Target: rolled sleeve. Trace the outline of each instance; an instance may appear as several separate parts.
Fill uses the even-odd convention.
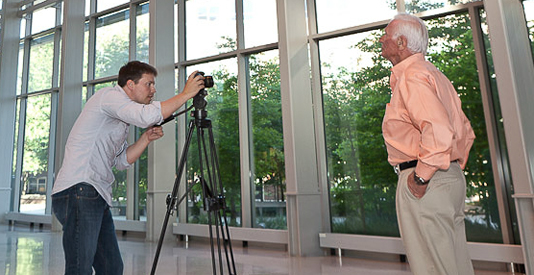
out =
[[[162,122],[163,118],[161,111],[161,102],[155,101],[149,104],[144,104],[138,103],[130,99],[120,87],[115,87],[115,89],[108,90],[108,94],[102,97],[102,110],[110,116],[118,119],[126,123],[142,128],[146,128]]]
[[[128,144],[125,142],[120,152],[116,155],[114,163],[116,169],[120,170],[124,170],[129,168],[131,165],[127,160],[127,152]]]

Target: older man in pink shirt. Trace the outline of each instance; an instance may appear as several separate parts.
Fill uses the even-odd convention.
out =
[[[457,93],[449,80],[432,64],[424,59],[428,44],[428,31],[423,21],[414,16],[406,14],[398,14],[385,29],[385,33],[380,39],[382,46],[382,56],[391,61],[393,65],[390,81],[392,96],[386,107],[382,128],[388,154],[388,160],[399,176],[396,197],[398,223],[410,266],[414,274],[428,275],[432,274],[465,275],[475,274],[467,250],[464,220],[464,208],[466,192],[466,182],[463,172],[475,136],[468,120],[461,108],[461,103]]]

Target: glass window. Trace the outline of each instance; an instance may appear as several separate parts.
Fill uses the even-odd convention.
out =
[[[244,8],[244,28],[245,46],[249,48],[260,45],[277,42],[278,41],[277,18],[276,1],[270,0],[271,1],[259,0],[244,0],[243,4]]]
[[[83,63],[83,74],[82,79],[83,77],[83,81],[87,81],[88,79],[89,53],[88,47],[89,45],[89,24],[87,20],[84,26],[84,51],[83,56],[84,54]]]
[[[52,7],[49,7],[44,9],[38,10],[33,12],[32,19],[32,34],[35,34],[45,30],[47,30],[55,27],[56,12],[56,8]]]
[[[16,94],[19,95],[22,93],[22,74],[24,62],[23,63],[24,51],[24,44],[22,41],[19,45],[18,63],[17,72],[17,89]]]
[[[134,209],[134,220],[146,220],[146,194],[148,186],[148,150],[145,150],[136,163],[135,168],[134,190],[135,196],[134,200],[138,202],[136,212]],[[136,141],[145,130],[140,128],[136,127],[135,128]]]
[[[533,56],[534,54],[534,0],[527,0],[522,2],[523,4],[527,25],[529,36],[531,43],[531,48],[533,52]]]
[[[48,35],[31,40],[29,71],[28,82],[28,92],[38,91],[52,88],[52,81],[54,53],[54,34]]]
[[[450,79],[457,91],[462,101],[462,108],[470,121],[476,136],[475,141],[469,155],[468,163],[464,170],[468,184],[465,214],[466,214],[466,229],[468,241],[502,243],[502,235],[492,167],[492,160],[490,155],[486,129],[486,123],[484,115],[478,74],[469,17],[467,14],[458,14],[427,21],[431,42],[429,46],[429,60]]]
[[[249,57],[250,77],[250,92],[252,124],[253,156],[253,183],[252,190],[254,190],[253,204],[254,214],[254,227],[277,229],[287,229],[286,212],[286,186],[282,118],[278,50],[275,50],[253,55]]]
[[[136,60],[148,63],[149,59],[149,4],[145,3],[137,6],[136,31],[137,31],[136,36],[137,43],[136,44]]]
[[[480,1],[482,0],[453,0],[455,1],[449,0],[424,0],[426,1],[418,0],[405,0],[406,10],[409,11],[415,11],[412,13],[414,13],[431,10],[459,4],[464,4],[472,2]]]
[[[212,128],[220,172],[221,182],[225,192],[227,209],[227,222],[233,226],[239,226],[241,222],[241,182],[239,140],[237,74],[237,63],[235,59],[226,60],[203,64],[186,68],[190,72],[197,70],[203,71],[207,75],[212,75],[215,83],[214,87],[207,89],[208,94],[205,98],[207,102],[205,109],[207,113],[207,119],[211,120]],[[207,223],[207,216],[203,209],[201,187],[198,183],[199,159],[199,150],[197,144],[196,130],[190,143],[186,174],[188,186],[195,184],[188,196],[188,223]],[[205,134],[205,143],[209,146],[208,132],[206,129]]]
[[[520,238],[517,218],[514,200],[512,197],[513,192],[512,188],[513,184],[511,176],[509,160],[503,121],[504,121],[502,116],[497,85],[495,70],[493,63],[492,50],[490,44],[489,28],[487,24],[487,20],[485,10],[481,9],[479,13],[481,22],[481,28],[484,40],[484,44],[486,51],[486,55],[491,92],[491,96],[494,110],[493,119],[496,124],[498,146],[497,150],[500,152],[502,159],[501,164],[505,188],[505,192],[504,196],[508,196],[506,200],[508,204],[511,222],[508,226],[512,226],[513,238],[510,243],[520,244]],[[468,231],[467,234],[474,234],[474,231]]]
[[[18,168],[17,164],[18,148],[18,143],[20,127],[20,116],[21,112],[20,112],[22,100],[17,100],[16,104],[15,125],[13,135],[14,139],[13,146],[12,167],[11,182],[11,186],[16,186],[17,182],[16,180],[17,176]]]
[[[48,165],[49,139],[50,131],[51,98],[51,94],[46,94],[27,98],[25,126],[24,133],[23,157],[22,170],[20,200],[20,213],[45,214]]]
[[[380,56],[379,30],[320,42],[326,143],[333,232],[398,236],[395,208],[395,194],[397,177],[387,162],[387,154],[381,136],[381,124],[383,117],[385,104],[390,101],[389,74],[390,63]],[[428,59],[447,75],[457,90],[463,102],[462,106],[471,123],[477,137],[473,146],[465,172],[468,184],[466,210],[466,223],[467,233],[469,241],[502,242],[496,195],[482,103],[469,18],[466,14],[458,14],[428,21],[430,43]],[[346,61],[342,57],[352,55],[359,59]]]
[[[127,63],[129,59],[129,10],[123,10],[97,18],[96,29],[96,45],[95,68],[95,79],[118,74],[120,67]]]
[[[330,199],[332,232],[366,234],[389,236],[399,236],[395,208],[396,176],[388,162],[381,131],[381,124],[386,104],[390,97],[388,63],[380,59],[379,30],[364,33],[328,40],[320,42],[320,53],[323,93],[324,116],[328,178],[330,189]]]
[[[120,5],[129,2],[128,0],[95,0],[93,1],[97,1],[97,12],[100,12],[110,8],[112,8]],[[86,2],[89,2],[89,0],[86,0]]]
[[[236,49],[236,25],[235,4],[235,0],[221,0],[217,1],[203,0],[188,0],[186,4],[186,55],[187,59],[192,59],[214,55],[234,50]]]
[[[353,0],[349,1],[343,0],[316,0],[317,26],[319,33],[327,32],[335,30],[364,24],[368,23],[392,18],[396,13],[395,1],[385,0],[375,0],[371,1],[365,0]]]
[[[26,29],[27,17],[23,17],[23,20],[21,20],[20,34],[20,38],[21,38],[25,37],[26,33]]]
[[[127,198],[126,194],[127,188],[127,170],[118,170],[113,166],[113,172],[115,180],[112,184],[112,204],[111,211],[114,218],[121,217],[119,216],[126,217],[126,207]]]

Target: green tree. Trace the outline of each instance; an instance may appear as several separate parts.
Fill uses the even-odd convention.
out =
[[[375,31],[353,47],[372,55],[373,65],[363,68],[357,72],[350,72],[343,67],[331,75],[323,75],[323,93],[330,189],[334,232],[387,235],[398,236],[394,201],[397,178],[386,161],[387,157],[381,132],[381,123],[390,91],[388,80],[390,64],[380,56],[381,47],[378,40],[382,32]],[[475,57],[468,14],[458,14],[427,21],[431,38],[428,59],[450,78],[463,102],[463,108],[471,123],[477,137],[466,168],[466,177],[469,183],[468,190],[468,197],[477,196],[480,201],[477,208],[486,225],[480,228],[486,232],[478,231],[479,240],[499,241],[498,216],[487,138]],[[414,7],[423,7],[422,1],[415,1],[412,7],[407,7],[408,12],[415,13]]]

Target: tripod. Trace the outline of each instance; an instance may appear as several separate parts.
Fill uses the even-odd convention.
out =
[[[210,120],[206,118],[208,112],[204,110],[205,102],[201,94],[194,97],[195,110],[190,114],[195,117],[189,123],[184,149],[182,153],[178,167],[178,172],[172,192],[166,197],[167,210],[161,231],[155,256],[151,272],[151,275],[154,275],[161,250],[163,240],[170,216],[176,208],[184,199],[196,183],[200,183],[202,188],[203,209],[208,213],[208,223],[213,275],[217,275],[217,269],[214,242],[213,225],[215,229],[218,263],[221,275],[224,269],[221,247],[221,240],[223,245],[227,268],[230,275],[237,275],[236,271],[228,226],[226,219],[226,204],[221,181],[214,139]],[[177,195],[181,178],[186,162],[192,136],[195,128],[197,129],[197,140],[198,146],[199,168],[198,181],[190,185],[184,195],[177,201]],[[208,129],[209,139],[209,148],[206,144],[205,137],[205,129]],[[162,125],[174,119],[178,114],[165,119]],[[203,177],[205,171],[208,177]]]

